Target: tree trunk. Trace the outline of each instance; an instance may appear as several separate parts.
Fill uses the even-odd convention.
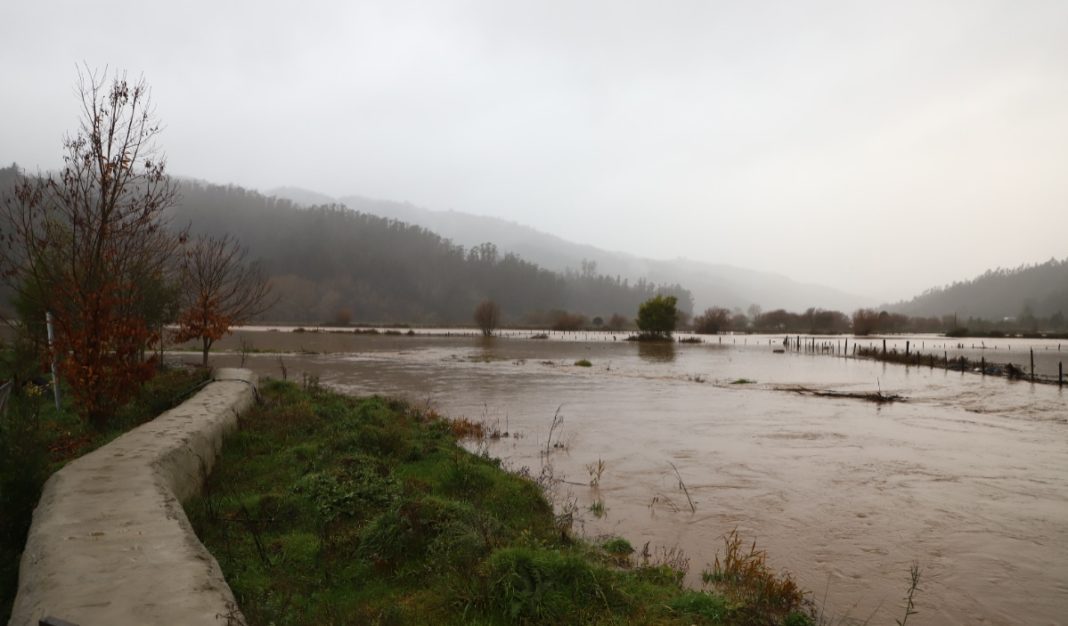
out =
[[[203,368],[208,366],[208,358],[209,352],[212,342],[210,338],[205,337],[201,339],[203,340],[202,364]]]

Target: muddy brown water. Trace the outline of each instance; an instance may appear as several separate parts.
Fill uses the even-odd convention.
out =
[[[697,345],[655,345],[577,336],[538,341],[521,336],[489,339],[438,335],[409,337],[241,331],[218,346],[235,350],[242,340],[255,350],[280,350],[286,354],[248,353],[245,363],[263,375],[281,377],[280,357],[292,381],[307,373],[346,393],[400,395],[418,403],[429,402],[442,413],[495,423],[512,435],[490,443],[488,452],[512,468],[539,472],[554,411],[565,417],[548,458],[558,479],[557,501],[578,503],[577,528],[588,536],[620,535],[636,546],[680,548],[690,560],[689,582],[699,586],[700,572],[722,548],[723,535],[734,528],[766,550],[772,566],[789,570],[830,616],[889,625],[902,616],[909,566],[916,561],[923,571],[913,624],[1068,624],[1068,390],[938,369],[772,351],[781,336]],[[881,391],[906,396],[907,402],[879,405],[855,399],[808,397],[777,389],[790,384],[843,392]],[[588,465],[605,462],[599,487],[590,487]],[[695,504],[692,511],[670,464],[675,464]],[[218,354],[215,364],[236,365],[238,354]],[[599,519],[587,507],[602,501],[607,513]],[[1047,354],[1057,345],[1031,341]],[[575,367],[578,359],[589,359],[593,367]]]

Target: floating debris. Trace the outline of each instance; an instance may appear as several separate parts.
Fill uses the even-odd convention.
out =
[[[791,392],[812,397],[844,398],[865,400],[879,404],[898,402],[906,402],[907,398],[898,394],[885,393],[881,391],[871,392],[852,392],[816,389],[802,386],[776,386],[774,390]]]

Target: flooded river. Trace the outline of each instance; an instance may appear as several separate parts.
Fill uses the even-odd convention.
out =
[[[283,350],[286,354],[247,353],[247,367],[278,378],[284,363],[291,381],[306,373],[335,388],[355,394],[384,393],[431,404],[444,414],[491,422],[513,435],[491,443],[489,451],[513,468],[528,467],[537,476],[554,412],[565,416],[548,459],[561,483],[557,501],[574,500],[579,508],[577,527],[588,536],[619,534],[637,545],[680,547],[690,559],[693,584],[722,545],[722,536],[734,528],[766,550],[774,567],[788,569],[831,615],[892,625],[900,617],[910,564],[917,562],[923,571],[914,624],[1068,624],[1068,390],[966,373],[792,352],[774,354],[783,337],[726,338],[701,345],[632,344],[603,335],[535,340],[526,337],[382,336],[244,331],[219,344],[224,349]],[[789,386],[835,391],[903,394],[908,401],[879,405],[858,399],[799,396]],[[1030,341],[1047,364],[1058,349],[1054,342]],[[590,487],[589,464],[605,463],[599,487]],[[215,364],[237,364],[238,355],[215,355]],[[607,513],[599,519],[587,507],[601,500]],[[693,501],[692,510],[671,465],[675,465]],[[573,365],[582,358],[591,361],[591,368]]]

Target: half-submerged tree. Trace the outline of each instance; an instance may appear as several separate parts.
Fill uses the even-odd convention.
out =
[[[641,338],[648,339],[670,339],[677,323],[677,297],[671,296],[657,295],[647,300],[640,305],[636,323],[639,329]]]
[[[273,304],[269,301],[270,287],[258,264],[246,262],[247,250],[228,234],[220,238],[200,236],[187,245],[181,268],[183,291],[183,306],[178,320],[179,328],[175,339],[179,341],[199,340],[202,348],[202,365],[207,365],[209,352],[214,342],[226,335],[232,326],[244,323],[269,308]]]
[[[489,337],[498,326],[500,315],[500,308],[494,301],[487,299],[481,302],[476,306],[473,316],[476,323],[484,336]]]
[[[167,315],[159,299],[171,279],[168,260],[178,244],[174,236],[167,233],[162,214],[176,201],[176,192],[165,172],[165,161],[153,144],[159,132],[144,79],[130,83],[122,73],[112,78],[86,70],[78,76],[83,119],[77,135],[65,139],[64,167],[57,175],[21,177],[0,211],[0,267],[4,281],[11,288],[23,319],[22,330],[33,335],[41,347],[45,312],[54,318],[55,334],[50,353],[70,390],[77,410],[97,428],[152,375],[156,361],[144,358],[159,339],[160,320],[150,318]]]

